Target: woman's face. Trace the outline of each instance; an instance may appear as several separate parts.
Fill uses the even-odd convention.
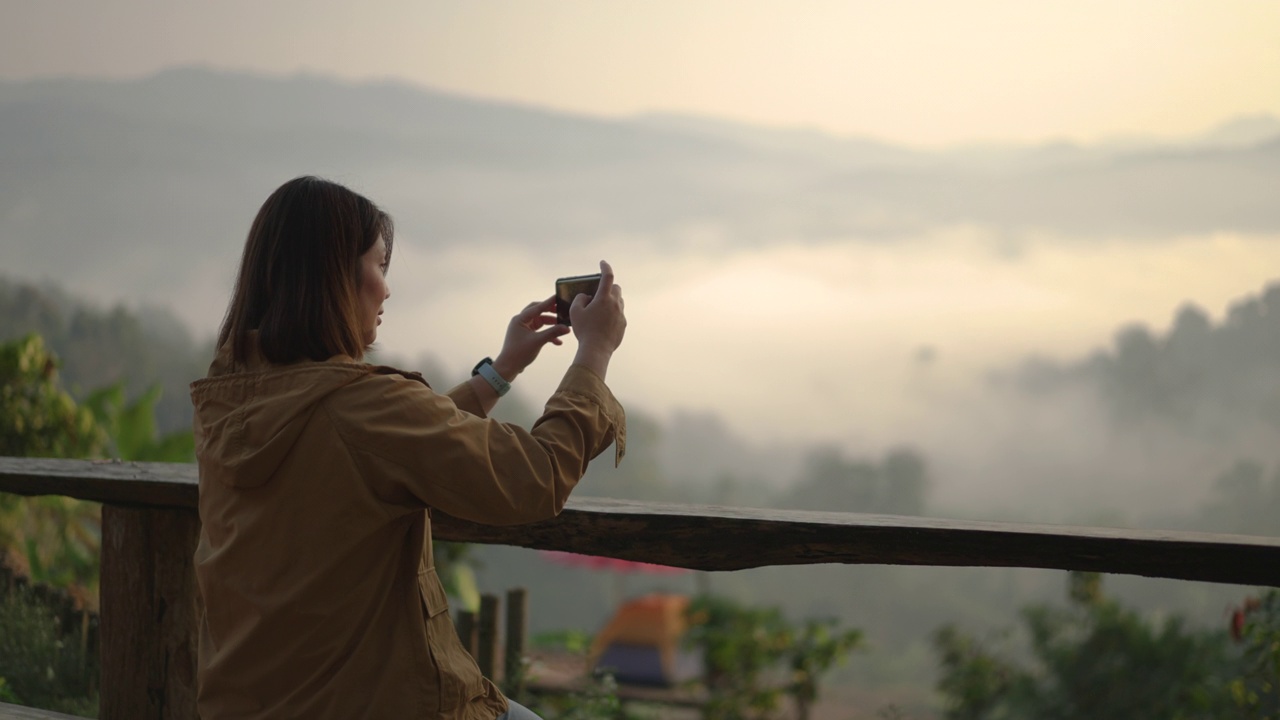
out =
[[[377,326],[381,323],[382,303],[391,295],[385,277],[389,261],[384,240],[380,236],[367,252],[360,257],[359,295],[363,338],[366,345],[372,344],[377,339]]]

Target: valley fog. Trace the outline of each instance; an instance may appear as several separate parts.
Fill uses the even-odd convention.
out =
[[[409,360],[431,355],[458,377],[479,357],[495,352],[508,314],[550,290],[550,277],[592,270],[591,251],[614,264],[628,301],[629,335],[611,370],[611,383],[628,406],[660,418],[681,412],[716,414],[735,432],[757,445],[835,445],[854,455],[876,455],[898,444],[918,447],[934,465],[938,506],[969,512],[1033,507],[1032,516],[1069,506],[1152,508],[1140,500],[1169,482],[1168,472],[1185,472],[1185,457],[1163,466],[1158,453],[1140,453],[1113,436],[1098,399],[1087,386],[1035,400],[995,381],[1031,355],[1071,362],[1109,345],[1117,328],[1136,322],[1164,332],[1180,307],[1192,303],[1219,319],[1244,286],[1261,289],[1280,266],[1278,238],[1225,235],[1182,238],[1160,243],[1114,241],[1104,246],[1029,236],[1014,247],[979,230],[960,228],[886,246],[853,241],[785,244],[751,253],[694,241],[674,252],[654,252],[636,239],[592,243],[589,250],[549,253],[515,242],[482,254],[434,250],[429,240],[406,235],[398,241],[390,281],[393,293],[380,334],[379,352]],[[565,347],[552,347],[518,380],[519,394],[533,402],[550,393],[573,352],[570,339]],[[1132,485],[1119,487],[1095,468],[1122,454]],[[1191,485],[1166,501],[1176,505],[1201,499]],[[1219,470],[1206,460],[1197,468],[1209,475]]]
[[[496,354],[508,319],[526,303],[550,295],[555,277],[594,271],[602,257],[615,264],[628,301],[629,330],[609,380],[635,419],[655,423],[655,433],[631,445],[633,457],[649,449],[671,482],[707,487],[724,480],[780,491],[797,481],[806,456],[819,447],[856,460],[908,447],[928,462],[927,512],[1001,518],[1125,523],[1185,511],[1202,503],[1215,478],[1241,458],[1269,464],[1272,429],[1264,402],[1221,423],[1235,397],[1268,398],[1274,380],[1266,354],[1244,349],[1245,372],[1212,357],[1218,339],[1192,340],[1198,356],[1168,355],[1179,376],[1149,387],[1176,317],[1193,308],[1190,331],[1203,324],[1229,333],[1231,307],[1256,300],[1280,267],[1280,212],[1269,189],[1280,175],[1280,120],[1248,117],[1184,141],[915,150],[868,141],[664,116],[604,120],[453,96],[396,83],[343,84],[317,77],[273,78],[182,68],[134,81],[0,83],[0,110],[10,159],[0,170],[0,265],[10,278],[51,282],[101,307],[161,308],[148,316],[170,333],[165,313],[179,318],[189,338],[207,345],[221,320],[248,225],[265,196],[289,177],[311,172],[346,184],[378,202],[396,219],[397,235],[377,358],[425,370],[438,385],[458,381],[480,357]],[[552,347],[515,385],[518,420],[551,392],[574,350]],[[717,436],[695,444],[680,436],[680,418],[700,418]],[[184,416],[185,384],[166,387],[166,418]],[[1205,373],[1233,378],[1230,394],[1189,387]],[[1048,375],[1038,391],[1027,386],[1027,367]]]

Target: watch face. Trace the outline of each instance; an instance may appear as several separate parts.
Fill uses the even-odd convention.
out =
[[[472,376],[479,374],[480,369],[483,365],[492,363],[491,358],[485,357],[474,366],[471,373]]]

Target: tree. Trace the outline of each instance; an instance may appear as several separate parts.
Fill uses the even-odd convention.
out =
[[[194,458],[194,445],[190,431],[157,437],[153,414],[160,391],[155,387],[131,403],[126,401],[121,383],[94,392],[84,405],[77,404],[57,380],[58,359],[45,346],[41,336],[32,334],[10,343],[0,343],[0,455],[28,457],[93,458],[110,456],[126,460],[189,462]],[[59,496],[23,498],[0,493],[0,545],[24,556],[33,581],[80,587],[93,596],[96,592],[101,525],[99,505]]]
[[[1184,620],[1176,616],[1160,620],[1147,619],[1103,594],[1099,574],[1071,573],[1068,595],[1071,603],[1065,608],[1038,605],[1024,609],[1023,618],[1028,647],[1022,653],[999,651],[950,625],[941,629],[933,637],[943,670],[938,686],[946,701],[946,717],[955,720],[1012,720],[1016,718],[1045,718],[1055,720],[1084,720],[1098,718],[1224,719],[1240,717],[1241,698],[1248,699],[1266,672],[1251,674],[1240,649],[1232,646],[1225,631],[1188,629]],[[1255,629],[1256,647],[1269,649],[1265,663],[1275,663],[1277,650],[1270,644],[1277,635],[1276,617],[1271,616],[1265,630]],[[1274,682],[1268,686],[1274,708]],[[1273,664],[1264,665],[1274,679]]]
[[[1261,720],[1277,720],[1280,716],[1280,592],[1272,589],[1261,597],[1248,597],[1231,615],[1231,637],[1244,651],[1240,670],[1230,684],[1232,699],[1239,710],[1243,711],[1245,717]]]
[[[57,362],[38,335],[29,335],[15,342],[0,344],[0,454],[21,457],[98,457],[108,445],[108,437],[89,410],[80,406],[57,384]],[[16,550],[24,557],[34,580],[96,587],[100,519],[97,506],[58,496],[45,496],[26,499],[0,494],[0,543],[11,552]]]
[[[58,360],[47,350],[40,336],[31,334],[15,342],[0,344],[0,455],[24,457],[91,457],[100,454],[107,446],[107,436],[95,420],[89,409],[81,407],[63,390],[57,381]]]
[[[863,636],[860,630],[839,628],[834,619],[809,619],[798,625],[791,624],[776,607],[747,607],[723,597],[705,595],[696,599],[689,608],[690,628],[686,638],[687,645],[700,651],[704,664],[704,683],[710,695],[702,711],[705,720],[738,720],[774,718],[784,697],[791,697],[800,720],[808,719],[810,709],[819,696],[819,684],[823,675],[861,645]]]
[[[848,460],[836,448],[818,448],[807,457],[800,480],[780,502],[785,508],[916,515],[923,514],[930,482],[926,462],[922,456],[910,449],[894,449],[879,462],[864,460]]]

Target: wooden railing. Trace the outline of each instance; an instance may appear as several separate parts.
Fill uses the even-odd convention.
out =
[[[1093,571],[1280,588],[1280,539],[1194,533],[946,520],[928,518],[571,499],[563,513],[553,520],[512,527],[485,526],[433,514],[433,533],[440,539],[584,553],[710,571],[738,570],[752,567],[822,563],[1039,568]],[[101,718],[134,720],[195,719],[196,618],[198,614],[192,559],[199,532],[197,476],[194,465],[0,458],[0,491],[25,495],[60,495],[103,503],[100,621]]]

